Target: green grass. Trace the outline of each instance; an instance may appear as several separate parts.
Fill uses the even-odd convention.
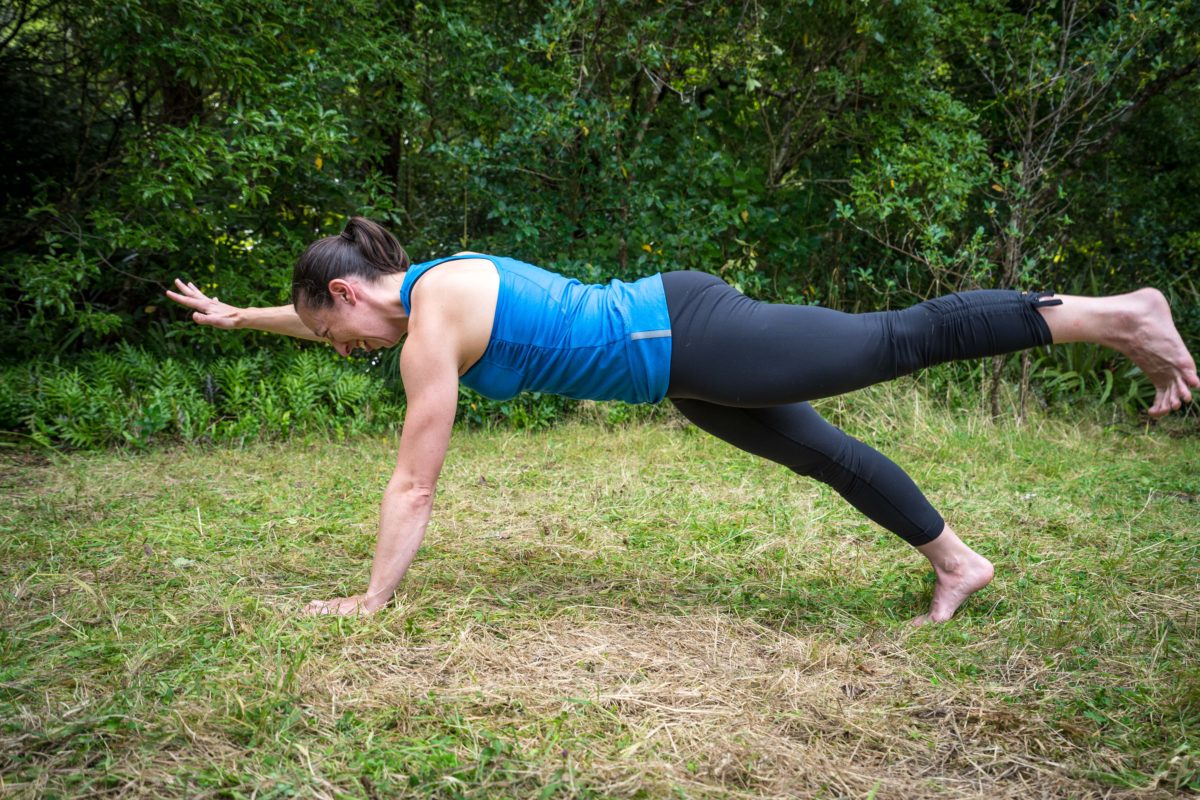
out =
[[[426,542],[392,607],[369,619],[300,618],[304,601],[362,590],[368,574],[379,496],[395,460],[394,438],[54,457],[4,451],[0,513],[0,796],[305,797],[1168,797],[1200,788],[1200,529],[1200,475],[1195,418],[1146,430],[1036,417],[1022,429],[935,409],[917,392],[895,387],[824,404],[822,411],[905,466],[966,540],[995,562],[998,577],[947,625],[914,629],[906,621],[925,610],[932,582],[918,554],[853,511],[831,490],[735,450],[675,421],[617,427],[574,423],[535,433],[456,431]]]

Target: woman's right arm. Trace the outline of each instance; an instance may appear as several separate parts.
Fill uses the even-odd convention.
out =
[[[165,294],[170,299],[193,310],[193,320],[197,323],[223,329],[247,328],[316,341],[325,341],[304,325],[291,305],[272,307],[259,307],[239,308],[221,302],[215,297],[209,298],[193,284],[176,279],[175,284],[178,291],[167,290]]]

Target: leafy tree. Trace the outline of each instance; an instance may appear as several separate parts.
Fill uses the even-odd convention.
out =
[[[163,354],[300,346],[257,335],[209,336],[159,300],[170,277],[185,275],[235,303],[282,303],[291,262],[308,240],[336,231],[347,214],[366,213],[390,224],[417,260],[467,248],[512,254],[593,282],[679,268],[714,270],[754,296],[861,310],[904,304],[934,293],[981,285],[1075,284],[1096,275],[1109,292],[1141,283],[1164,284],[1195,304],[1196,105],[1200,20],[1190,0],[1032,4],[954,0],[871,4],[838,0],[731,4],[707,0],[559,0],[507,3],[377,0],[300,4],[242,0],[15,0],[0,10],[0,84],[10,112],[1,120],[0,340],[8,359],[73,354],[130,340]]]

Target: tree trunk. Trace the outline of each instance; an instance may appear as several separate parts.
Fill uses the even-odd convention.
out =
[[[1000,288],[1015,288],[1018,279],[1023,258],[1023,241],[1026,222],[1025,209],[1019,205],[1014,205],[1008,227],[1001,232],[999,260],[1001,265]],[[994,356],[992,362],[992,377],[989,400],[992,418],[997,420],[1001,414],[1000,395],[1003,371],[1006,356]],[[1018,422],[1023,416],[1027,365],[1023,362],[1020,408],[1018,412]],[[1018,173],[1025,177],[1024,169]]]
[[[1030,388],[1032,357],[1030,349],[1021,353],[1021,363],[1022,369],[1019,390],[1019,398],[1017,414],[1017,421],[1018,425],[1023,425],[1027,418],[1027,404]]]
[[[204,109],[202,90],[173,75],[164,67],[159,89],[162,102],[160,117],[163,123],[177,127],[184,127],[190,124],[193,120],[202,118]]]

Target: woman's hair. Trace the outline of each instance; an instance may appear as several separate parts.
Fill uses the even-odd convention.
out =
[[[313,242],[304,251],[295,264],[292,281],[292,303],[314,309],[331,307],[334,301],[328,287],[330,280],[352,276],[362,277],[373,283],[382,275],[404,272],[410,267],[410,259],[396,238],[379,224],[358,215],[349,220],[339,235],[326,237]]]

